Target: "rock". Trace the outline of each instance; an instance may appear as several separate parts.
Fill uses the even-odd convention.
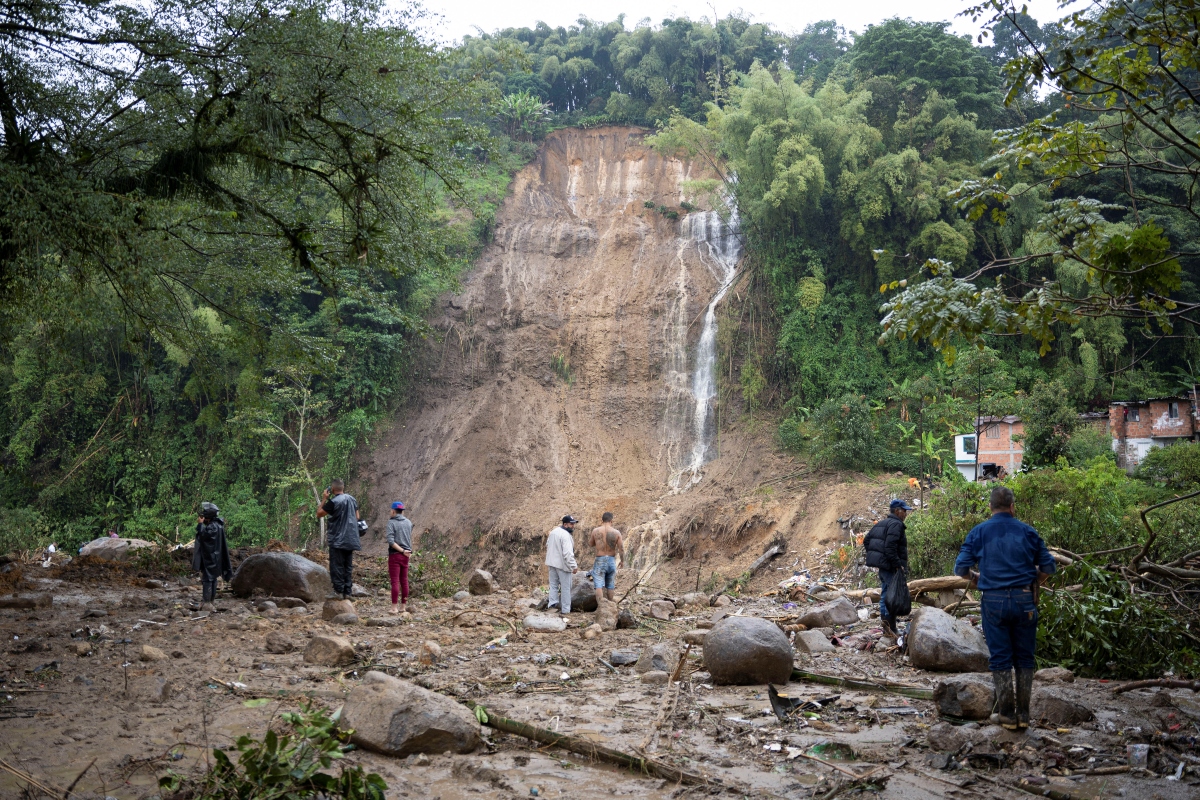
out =
[[[678,599],[678,605],[683,606],[709,606],[709,601],[708,596],[703,593],[697,592],[686,593]]]
[[[797,622],[804,625],[809,629],[854,624],[859,621],[856,608],[852,602],[843,596],[831,601],[814,605],[803,610]]]
[[[1061,667],[1051,667],[1037,670],[1034,675],[1034,680],[1038,682],[1055,682],[1072,683],[1075,679],[1075,675],[1071,670]]]
[[[616,601],[605,599],[599,602],[595,618],[595,622],[602,630],[607,631],[617,630],[620,610]]]
[[[956,752],[966,744],[983,741],[979,725],[975,723],[960,726],[956,726],[946,722],[939,722],[930,727],[927,733],[927,740],[931,749],[939,751]]]
[[[140,661],[151,662],[166,660],[168,656],[165,652],[158,648],[148,645],[142,645],[139,652],[138,657]]]
[[[438,663],[441,657],[441,651],[440,646],[436,641],[428,640],[422,643],[419,663],[423,665],[432,665]]]
[[[481,745],[479,724],[468,709],[447,697],[377,671],[368,671],[361,684],[352,690],[343,707],[339,723],[341,728],[354,731],[351,738],[353,743],[368,750],[391,756],[404,756],[417,753],[470,753]]]
[[[266,652],[274,654],[284,654],[292,652],[295,648],[295,645],[290,638],[279,631],[272,631],[267,636],[265,642],[265,648]]]
[[[338,625],[357,625],[359,622],[359,618],[356,612],[346,612],[344,613],[338,614],[330,620],[331,624]]]
[[[461,602],[469,599],[471,595],[468,591],[464,590],[460,590],[453,595],[451,599],[456,602]]]
[[[278,610],[278,606],[275,602],[268,600],[262,600],[254,605],[255,610],[261,612]]]
[[[686,632],[682,638],[685,643],[702,646],[705,638],[710,631],[706,629],[694,629]]]
[[[716,684],[746,685],[770,683],[785,684],[790,680],[794,658],[792,647],[784,633],[774,623],[755,617],[726,617],[711,629],[705,639],[704,654],[704,666]]]
[[[707,630],[712,628],[715,623],[710,620],[699,620],[695,622],[696,628],[703,629]]]
[[[987,672],[989,653],[983,633],[964,620],[957,620],[945,611],[931,607],[921,607],[915,611],[908,627],[908,653],[912,666],[935,671],[960,672]]]
[[[323,620],[332,620],[339,615],[348,613],[352,614],[356,614],[356,609],[351,601],[343,599],[329,599],[324,602],[321,614]]]
[[[666,600],[656,600],[649,603],[648,614],[655,619],[664,621],[669,620],[676,609],[674,603]]]
[[[90,608],[85,610],[83,617],[84,619],[91,618],[105,617],[109,616],[109,610],[102,608]]]
[[[811,654],[835,651],[835,647],[825,635],[819,630],[797,631],[793,642],[797,651]]]
[[[271,599],[276,603],[278,608],[284,609],[305,608],[307,611],[307,604],[303,599],[292,597],[275,597]]]
[[[637,663],[640,655],[639,651],[632,649],[616,649],[610,652],[610,663],[615,666],[619,666]]]
[[[376,617],[368,618],[364,624],[371,627],[397,627],[403,624],[403,620],[398,616],[392,616],[390,617]]]
[[[323,567],[295,553],[281,552],[267,552],[252,555],[243,560],[231,582],[232,593],[240,597],[248,597],[257,589],[273,596],[298,598],[307,602],[319,601],[332,593],[332,584],[328,571]]]
[[[616,625],[617,629],[633,629],[639,626],[629,609],[621,609],[618,616]]]
[[[679,653],[673,644],[665,642],[657,642],[642,651],[635,665],[635,672],[642,673],[655,670],[673,672],[679,661]]]
[[[70,647],[77,657],[84,657],[89,656],[92,652],[92,646],[90,642],[84,641],[75,643]]]
[[[80,549],[80,555],[113,561],[128,562],[133,558],[137,550],[144,548],[151,548],[156,545],[148,541],[134,538],[114,538],[104,537],[90,541]]]
[[[480,569],[476,569],[471,575],[468,581],[468,591],[470,595],[480,596],[492,594],[497,588],[490,572]]]
[[[513,602],[513,606],[519,609],[531,609],[537,606],[539,601],[532,598],[527,597],[525,598],[519,598]]]
[[[706,683],[711,680],[711,675],[705,671],[698,671],[691,673],[687,680],[695,684]]]
[[[710,601],[710,605],[716,607],[725,607],[732,604],[732,599],[726,595],[718,595]]]
[[[1062,688],[1038,687],[1033,690],[1030,707],[1031,718],[1056,726],[1071,726],[1094,719],[1094,713],[1089,707],[1071,698]]]
[[[814,592],[809,595],[812,599],[820,603],[824,603],[831,602],[846,595],[841,591],[837,591],[820,591]]]
[[[356,583],[352,583],[351,592],[352,597],[364,598],[373,596],[374,592]]]
[[[641,674],[640,681],[644,684],[659,685],[666,684],[671,676],[668,672],[659,670],[652,670]]]
[[[581,572],[573,576],[571,608],[572,612],[590,613],[597,610],[598,605],[592,580]]]
[[[155,579],[148,579],[144,582],[143,586],[148,589],[164,589],[167,584],[163,581]]]
[[[933,698],[941,715],[977,720],[987,719],[992,712],[993,704],[994,686],[990,674],[965,673],[948,677],[939,681],[934,691]]]
[[[175,686],[172,681],[162,678],[158,678],[152,691],[151,700],[158,702],[167,702],[171,700],[175,693]]]
[[[597,638],[605,630],[598,624],[593,624],[582,631],[581,635],[583,639],[590,640]]]
[[[553,632],[558,632],[565,631],[567,626],[566,622],[559,614],[548,614],[532,613],[525,617],[523,623],[525,628],[532,631]]]
[[[309,614],[309,609],[305,605],[300,605],[287,609],[287,613],[294,616],[301,616]]]
[[[431,762],[427,755],[422,753],[417,755],[411,759],[413,766],[423,767],[428,766]]]
[[[52,594],[36,594],[19,596],[15,594],[0,597],[0,609],[9,609],[30,610],[51,607],[53,600]]]
[[[318,634],[312,637],[303,653],[303,660],[307,663],[325,666],[339,666],[353,663],[356,656],[351,643],[343,637]]]

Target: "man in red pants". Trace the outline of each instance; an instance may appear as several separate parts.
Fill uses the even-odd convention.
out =
[[[392,614],[403,613],[406,609],[409,593],[408,574],[409,560],[412,553],[412,543],[411,538],[412,522],[402,514],[405,508],[403,502],[397,501],[391,504],[391,515],[388,522],[386,534],[389,554],[388,565],[391,588]]]

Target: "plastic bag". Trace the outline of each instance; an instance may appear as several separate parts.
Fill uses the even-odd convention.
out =
[[[912,598],[907,586],[907,579],[905,570],[897,570],[894,578],[888,586],[884,602],[889,616],[893,619],[904,616],[908,616],[912,610]]]

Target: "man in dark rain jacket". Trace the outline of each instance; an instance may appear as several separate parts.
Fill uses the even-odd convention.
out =
[[[885,635],[898,636],[894,616],[887,609],[885,599],[889,585],[895,580],[907,580],[908,557],[905,518],[911,509],[903,499],[895,499],[890,502],[889,516],[880,521],[868,532],[863,543],[866,553],[866,566],[878,569],[881,588],[879,607],[882,625]]]
[[[217,581],[220,576],[228,583],[232,578],[232,572],[225,532],[225,522],[219,515],[219,508],[210,502],[203,502],[199,515],[193,552],[192,570],[201,573],[202,587],[202,598],[201,611],[215,611],[214,605]]]
[[[347,600],[351,598],[353,582],[352,577],[353,552],[361,549],[360,529],[358,523],[360,515],[356,499],[344,491],[344,481],[335,478],[324,494],[325,501],[316,516],[329,518],[326,534],[330,554],[329,558],[330,572],[334,593]]]

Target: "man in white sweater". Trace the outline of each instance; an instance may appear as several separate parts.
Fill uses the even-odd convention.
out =
[[[561,614],[569,614],[571,605],[572,575],[578,572],[578,566],[574,554],[573,530],[578,520],[569,514],[563,517],[560,524],[549,533],[547,540],[546,563],[549,573],[549,609],[558,608]]]

